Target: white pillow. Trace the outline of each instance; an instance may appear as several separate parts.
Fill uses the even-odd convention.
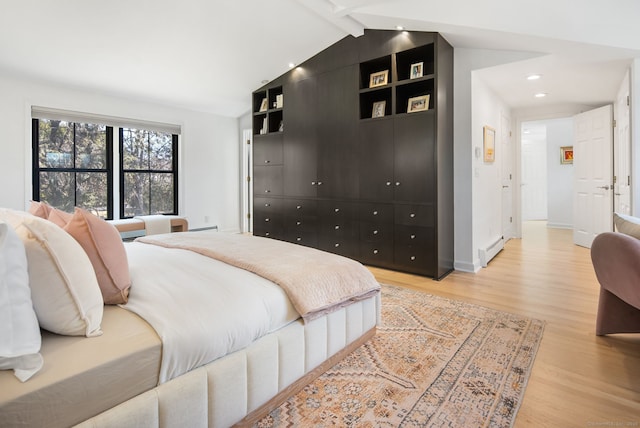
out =
[[[16,376],[22,382],[26,381],[41,369],[43,364],[43,358],[39,352],[41,347],[41,338],[39,325],[32,305],[27,268],[27,260],[24,246],[12,227],[4,222],[0,221],[0,370],[13,369]]]
[[[41,327],[54,333],[75,336],[84,335],[88,337],[102,335],[101,324],[104,304],[95,273],[87,255],[75,239],[55,224],[41,218],[22,212],[4,209],[0,209],[0,218],[12,225],[25,246],[28,264],[29,281],[34,309]]]

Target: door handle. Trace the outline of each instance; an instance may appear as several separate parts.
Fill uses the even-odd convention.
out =
[[[609,185],[604,185],[606,186],[599,186],[596,188],[600,188],[605,190],[609,190],[610,186],[609,188]]]

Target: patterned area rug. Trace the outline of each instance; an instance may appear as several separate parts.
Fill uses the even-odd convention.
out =
[[[382,322],[375,337],[318,378],[257,423],[256,427],[326,427],[331,426],[382,427],[509,427],[513,425],[544,329],[544,322],[402,288],[384,285],[382,289]]]

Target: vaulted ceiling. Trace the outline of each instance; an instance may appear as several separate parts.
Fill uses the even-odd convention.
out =
[[[457,49],[484,49],[489,56],[494,50],[519,52],[520,61],[480,70],[479,75],[513,108],[566,103],[601,104],[612,101],[631,59],[640,57],[640,2],[633,0],[602,1],[598,0],[540,0],[526,3],[509,0],[268,0],[63,0],[0,0],[0,72],[100,92],[234,117],[240,116],[249,111],[251,91],[287,71],[289,62],[299,64],[347,35],[359,36],[365,28],[394,30],[400,24],[407,30],[438,31]],[[530,73],[543,74],[542,79],[529,83],[525,78]],[[545,92],[549,95],[541,100],[532,97],[535,92]]]

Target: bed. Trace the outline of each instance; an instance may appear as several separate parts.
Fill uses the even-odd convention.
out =
[[[32,253],[62,241],[74,248],[66,235],[80,245],[83,239],[74,236],[69,216],[64,227],[40,216],[0,209],[0,236],[13,228],[25,247],[33,306],[36,311],[41,345],[37,352],[44,364],[22,383],[18,378],[18,369],[0,371],[0,426],[159,426],[220,427],[251,424],[374,335],[380,314],[379,285],[362,265],[342,257],[270,239],[211,231],[171,233],[146,237],[122,245],[128,267],[129,287],[112,281],[105,290],[100,282],[98,289],[103,301],[122,299],[127,302],[97,306],[88,303],[74,334],[63,331],[52,333],[58,326],[48,324],[52,296],[43,304],[37,282],[42,279],[41,263]],[[86,255],[71,251],[68,277],[77,274],[76,270],[93,264],[94,277],[110,266],[96,266],[89,249],[81,245]],[[84,213],[73,213],[77,217],[120,235]],[[64,265],[60,251],[56,263]],[[95,294],[84,298],[95,301]]]

